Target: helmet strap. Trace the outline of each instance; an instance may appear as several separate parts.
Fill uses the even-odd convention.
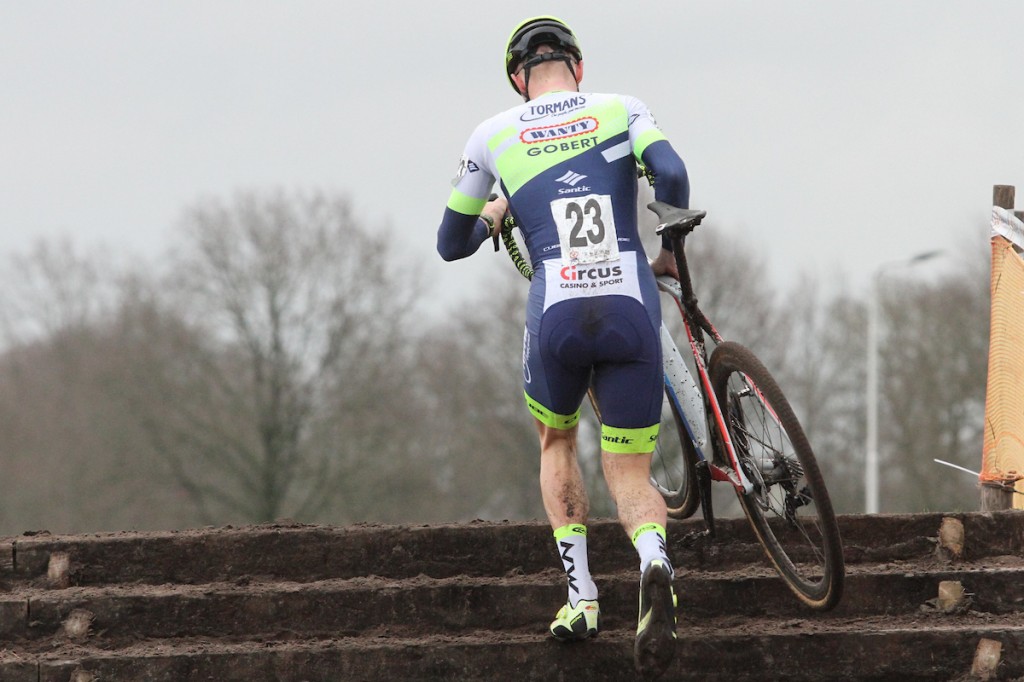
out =
[[[575,82],[575,73],[573,69],[571,56],[562,51],[554,51],[545,53],[529,55],[523,64],[524,80],[524,91],[522,94],[525,101],[529,101],[529,82],[531,69],[536,66],[543,63],[553,61],[561,61],[565,63]]]

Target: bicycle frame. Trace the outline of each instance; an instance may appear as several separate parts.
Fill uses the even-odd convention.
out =
[[[717,438],[729,467],[722,466],[707,458],[687,423],[687,429],[699,460],[707,464],[712,480],[731,483],[739,492],[748,493],[753,490],[753,485],[740,466],[725,424],[724,415],[711,386],[707,365],[707,354],[703,335],[705,331],[718,343],[723,339],[696,306],[696,299],[691,296],[689,304],[685,301],[680,283],[667,276],[657,278],[658,288],[672,297],[681,314],[700,383],[705,412],[702,418],[707,420],[710,415],[714,420],[713,437]],[[669,397],[675,402],[680,414],[687,414],[674,388],[666,377],[666,383],[670,386]],[[698,327],[694,320],[700,320],[703,324]],[[682,279],[684,270],[680,268],[680,276]]]
[[[698,221],[687,230],[659,226],[658,233],[668,228],[679,276],[678,281],[663,275],[656,279],[660,290],[672,297],[681,316],[698,376],[704,408],[703,418],[705,427],[711,426],[710,432],[713,457],[709,459],[702,450],[690,427],[691,416],[687,414],[678,397],[678,393],[666,373],[667,398],[673,401],[677,412],[682,415],[697,459],[694,469],[702,512],[706,528],[692,533],[683,541],[688,544],[703,536],[715,537],[714,514],[710,487],[712,481],[730,483],[739,495],[747,495],[753,492],[754,485],[740,464],[727,427],[725,414],[713,390],[708,369],[708,354],[705,343],[705,332],[717,344],[724,340],[699,307],[693,289],[684,247],[686,233],[697,225]],[[752,382],[748,382],[750,390],[758,391]],[[664,353],[668,344],[662,343]]]

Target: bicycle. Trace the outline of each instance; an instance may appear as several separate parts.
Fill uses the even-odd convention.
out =
[[[706,211],[684,210],[656,201],[647,205],[660,219],[656,234],[669,233],[680,278],[658,277],[658,289],[674,301],[680,313],[698,377],[695,383],[664,321],[661,330],[666,397],[658,445],[653,456],[651,482],[666,501],[670,518],[684,519],[693,515],[699,505],[703,511],[704,529],[690,533],[682,540],[686,546],[715,535],[711,482],[724,482],[732,487],[759,543],[790,590],[806,605],[820,612],[835,608],[842,596],[845,573],[841,536],[821,471],[803,429],[775,379],[752,352],[736,342],[725,341],[700,309],[694,292],[684,249],[685,238],[706,217]],[[520,252],[512,231],[518,226],[510,216],[504,219],[500,238],[523,277],[532,278],[532,269]],[[705,334],[716,344],[709,359]],[[600,420],[599,407],[591,394],[592,407]]]

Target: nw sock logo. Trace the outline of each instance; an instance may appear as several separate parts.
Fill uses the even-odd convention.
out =
[[[587,177],[586,175],[579,174],[572,171],[567,171],[564,175],[557,179],[557,181],[573,186],[576,186],[581,181]]]
[[[666,566],[669,570],[670,574],[675,573],[671,566],[671,562],[668,557],[667,546],[666,540],[659,535],[658,540],[659,547],[666,561]]]
[[[568,554],[569,550],[573,547],[572,543],[562,541],[560,544],[563,549],[561,557],[566,567],[566,572],[568,580],[568,588],[579,595],[579,590],[575,583],[577,579],[574,575],[575,565],[574,559]]]

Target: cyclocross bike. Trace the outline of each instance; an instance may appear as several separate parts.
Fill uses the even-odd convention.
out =
[[[657,234],[667,233],[671,240],[680,278],[658,277],[658,288],[677,304],[698,378],[695,382],[664,322],[661,329],[666,396],[658,446],[652,458],[651,481],[666,501],[670,518],[686,519],[701,506],[705,527],[688,535],[683,542],[690,545],[702,537],[715,538],[715,529],[711,490],[712,480],[732,486],[760,544],[786,584],[804,604],[821,612],[833,608],[841,599],[845,574],[841,536],[822,474],[801,425],[774,378],[752,352],[740,344],[723,339],[699,307],[694,293],[684,250],[686,236],[704,219],[706,212],[680,209],[658,201],[647,205],[659,218]],[[515,220],[506,216],[501,236],[510,257],[527,280],[533,271],[520,252],[514,236]],[[590,396],[595,412],[600,420],[600,409]],[[709,359],[707,338],[714,344]]]

